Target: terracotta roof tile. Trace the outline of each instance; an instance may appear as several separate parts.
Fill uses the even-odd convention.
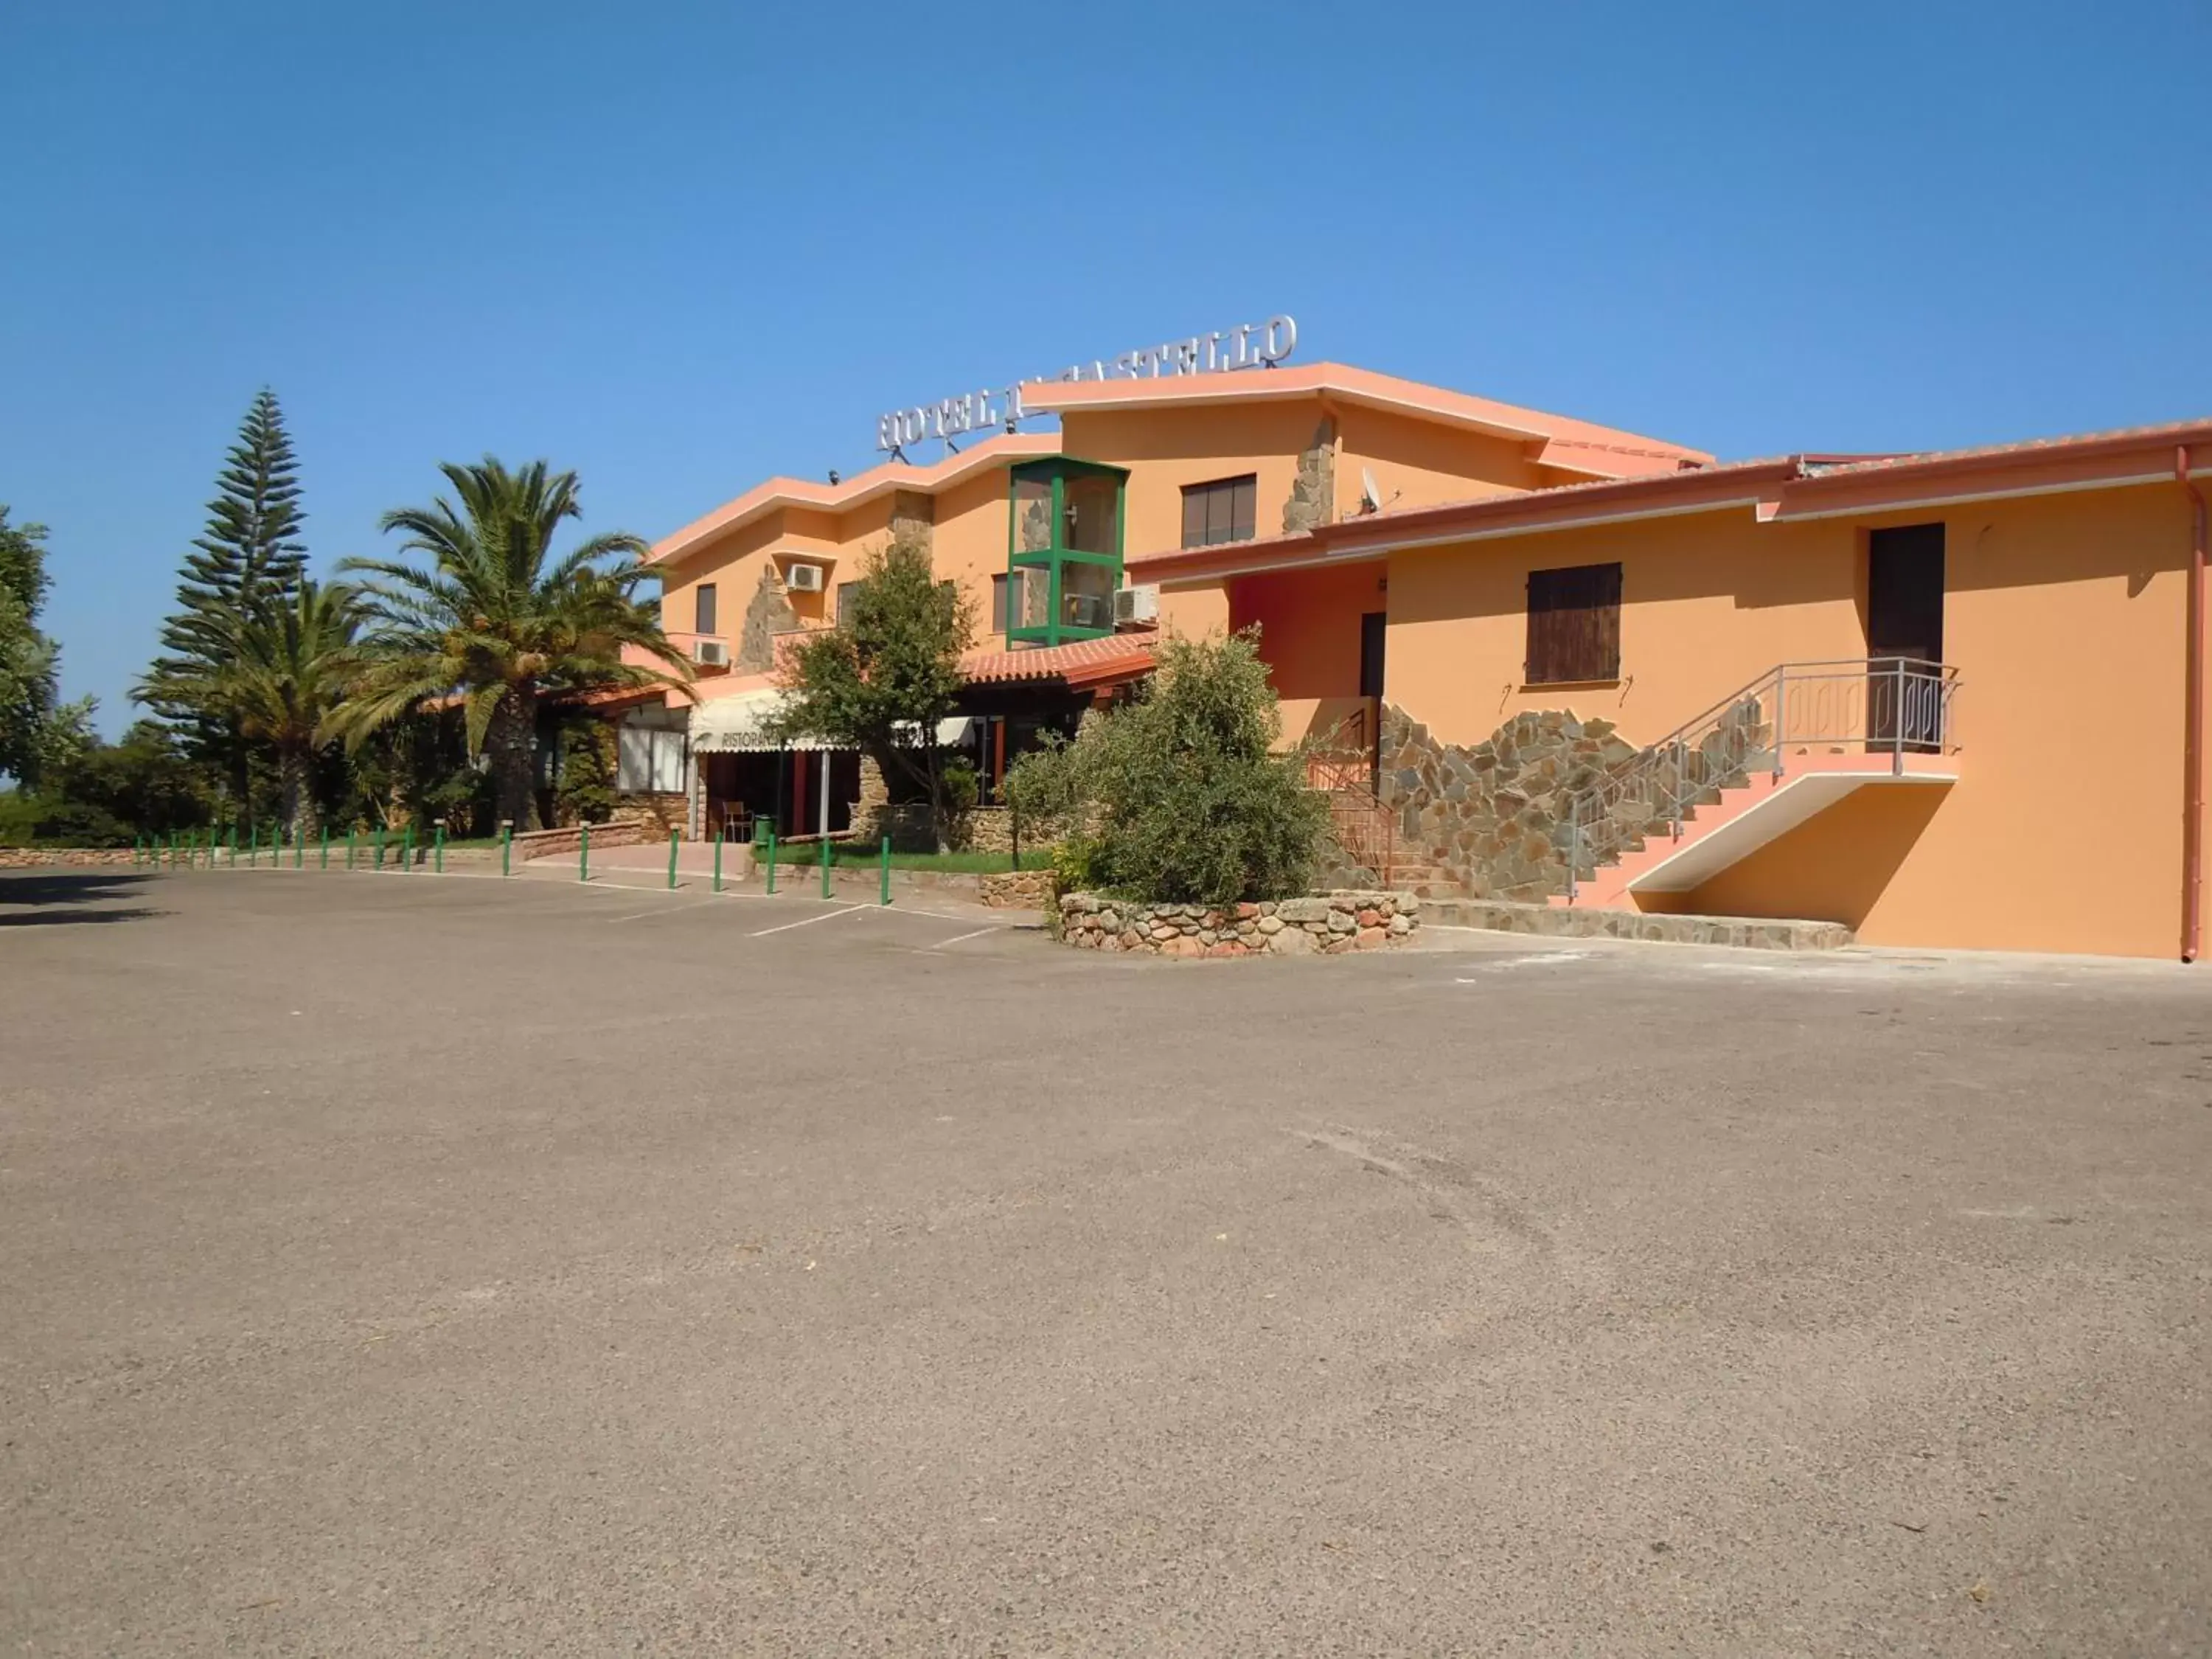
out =
[[[1153,665],[1156,635],[1148,631],[1114,635],[1052,647],[1018,651],[976,649],[963,655],[961,666],[970,684],[991,684],[1055,680],[1083,684],[1148,672]]]

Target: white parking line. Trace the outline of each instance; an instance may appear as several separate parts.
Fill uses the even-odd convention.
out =
[[[930,948],[939,950],[1003,930],[1003,925],[995,924],[942,941]]]
[[[750,937],[762,937],[832,919],[870,908],[864,906],[852,906],[848,908],[827,912],[753,933]]]
[[[681,903],[656,905],[648,908],[607,919],[610,923],[623,922],[652,916],[664,915],[693,908],[703,908],[714,902],[714,898],[701,898]]]

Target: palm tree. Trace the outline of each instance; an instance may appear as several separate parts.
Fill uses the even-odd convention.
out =
[[[239,621],[231,641],[234,655],[214,675],[212,704],[230,715],[243,735],[269,742],[276,755],[282,823],[295,840],[313,836],[319,822],[309,777],[313,757],[333,740],[330,722],[357,666],[352,652],[361,611],[355,590],[343,584],[319,584],[302,578],[294,594],[253,606]]]
[[[376,729],[416,708],[451,697],[461,704],[470,756],[491,749],[499,816],[527,829],[535,822],[536,732],[539,697],[549,690],[688,684],[690,664],[662,632],[657,601],[636,599],[634,589],[655,575],[641,563],[647,544],[628,532],[601,533],[555,558],[550,544],[562,520],[580,516],[574,472],[550,473],[542,459],[514,472],[489,455],[480,465],[441,465],[459,504],[441,495],[429,506],[386,513],[380,528],[405,534],[404,550],[426,556],[429,566],[350,558],[340,568],[368,575],[362,669],[332,726],[354,748]],[[625,646],[668,665],[670,672],[624,660]]]

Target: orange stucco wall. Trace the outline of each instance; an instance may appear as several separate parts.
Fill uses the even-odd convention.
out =
[[[1358,697],[1362,615],[1386,611],[1385,567],[1380,561],[1240,578],[1228,584],[1228,627],[1235,631],[1257,625],[1274,686],[1282,704],[1283,736],[1286,743],[1329,734],[1364,708]]]
[[[1359,504],[1363,468],[1372,473],[1387,510],[1399,511],[1536,488],[1545,480],[1542,472],[1528,461],[1524,443],[1352,405],[1339,410],[1340,447],[1336,491],[1339,514],[1352,513]]]
[[[1124,555],[1133,557],[1180,547],[1182,532],[1182,487],[1249,472],[1255,475],[1255,531],[1261,535],[1280,533],[1282,509],[1289,497],[1299,453],[1312,441],[1320,412],[1317,398],[1238,407],[1072,412],[1063,421],[1062,447],[1067,455],[1129,467],[1124,535]]]
[[[1941,520],[1947,526],[1945,659],[1958,669],[1959,781],[1946,791],[1861,792],[1668,906],[1712,913],[1831,917],[1853,923],[1868,943],[2173,955],[2179,940],[2186,509],[2179,489],[2146,486],[1976,503],[1874,517],[1759,525],[1746,509],[1407,551],[1390,560],[1387,696],[1449,742],[1478,742],[1516,711],[1557,708],[1614,719],[1632,742],[1653,741],[1779,662],[1864,655],[1865,532],[1882,525]],[[1620,680],[1568,689],[1522,684],[1526,578],[1530,568],[1616,560],[1623,564]]]

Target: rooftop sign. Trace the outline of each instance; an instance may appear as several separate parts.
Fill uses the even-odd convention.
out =
[[[897,452],[908,444],[932,439],[943,441],[999,428],[1012,432],[1030,416],[1022,401],[1022,387],[1031,385],[1184,375],[1268,367],[1285,360],[1295,348],[1298,333],[1294,318],[1278,313],[1267,320],[1123,352],[1113,359],[1073,364],[1058,374],[1035,377],[999,388],[982,388],[928,404],[886,412],[878,419],[877,444],[879,451]]]

